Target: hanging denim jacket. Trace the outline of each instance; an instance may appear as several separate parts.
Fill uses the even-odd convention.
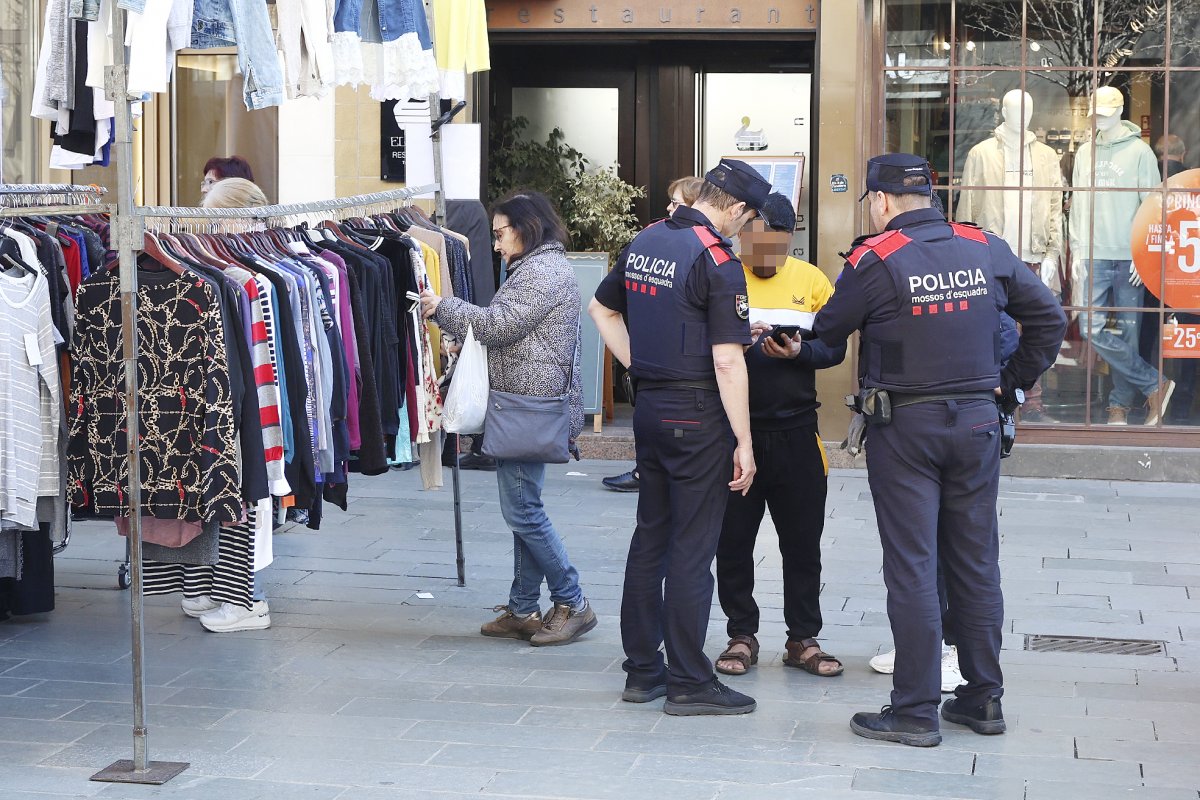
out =
[[[244,77],[244,99],[247,109],[251,110],[280,105],[284,99],[283,76],[265,0],[195,0],[191,41],[191,47],[201,49],[237,46],[239,67]]]
[[[423,50],[432,49],[432,42],[423,5],[419,0],[365,0],[367,7],[364,15],[364,0],[337,0],[334,15],[334,32],[356,32],[363,42],[391,42],[408,33],[416,33]]]

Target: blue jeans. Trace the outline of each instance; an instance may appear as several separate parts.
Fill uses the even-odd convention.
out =
[[[1132,311],[1113,312],[1092,310],[1084,313],[1081,334],[1109,366],[1113,383],[1107,402],[1108,407],[1132,407],[1136,391],[1147,396],[1156,390],[1160,382],[1159,372],[1139,355],[1139,338],[1140,314]],[[1117,306],[1140,307],[1142,303],[1142,287],[1129,284],[1131,262],[1127,260],[1085,260],[1082,265],[1091,275],[1090,306]],[[1116,331],[1106,328],[1111,315],[1115,318]]]
[[[514,536],[514,578],[510,592],[509,609],[518,616],[524,616],[540,610],[541,583],[546,580],[552,601],[579,609],[584,603],[577,570],[570,563],[561,539],[545,513],[541,497],[545,474],[545,463],[497,460],[497,476],[501,511]]]
[[[282,67],[277,51],[265,0],[195,0],[191,46],[198,49],[237,46],[239,67],[244,79],[244,101],[248,110],[280,105],[284,100]]]

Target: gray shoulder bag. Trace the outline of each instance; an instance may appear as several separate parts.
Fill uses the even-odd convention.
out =
[[[551,397],[532,396],[492,390],[489,395],[484,427],[483,453],[496,459],[527,462],[550,463],[567,463],[570,459],[569,447],[571,416],[570,401],[571,382],[574,375],[574,366],[579,354],[581,330],[577,330],[577,340],[575,350],[569,365],[566,389],[562,395]]]

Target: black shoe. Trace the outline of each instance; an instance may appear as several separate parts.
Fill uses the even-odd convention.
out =
[[[477,470],[494,472],[497,468],[496,462],[494,458],[485,455],[472,453],[468,453],[460,456],[459,465],[461,470]]]
[[[688,693],[669,696],[664,705],[664,712],[675,716],[748,714],[756,709],[756,703],[753,698],[727,687],[715,678],[711,683]]]
[[[667,694],[665,673],[656,680],[645,681],[635,680],[633,676],[628,676],[622,696],[623,701],[634,703],[647,703]]]
[[[1006,732],[1006,724],[1004,720],[1000,698],[992,696],[982,704],[974,707],[967,707],[961,698],[947,699],[941,706],[941,717],[949,722],[968,726],[976,733],[986,735],[1002,734]]]
[[[618,476],[602,478],[602,484],[608,489],[619,492],[638,492],[640,482],[636,470],[631,470]]]
[[[926,727],[913,720],[896,715],[890,706],[884,706],[879,713],[861,712],[854,714],[850,723],[851,730],[856,734],[865,738],[895,742],[911,746],[930,747],[940,744],[942,738],[939,730]]]

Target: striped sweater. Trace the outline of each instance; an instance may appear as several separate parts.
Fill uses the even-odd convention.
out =
[[[258,396],[266,462],[271,494],[278,497],[285,496],[292,492],[284,474],[284,454],[280,407],[280,393],[271,351],[271,340],[272,332],[268,329],[259,285],[253,273],[237,267],[228,267],[225,272],[242,284],[249,297],[252,323],[251,356]]]
[[[56,497],[60,488],[58,445],[63,406],[53,325],[51,321],[49,291],[45,278],[40,275],[15,278],[0,274],[0,520],[27,528],[36,528],[36,498],[43,496]]]

